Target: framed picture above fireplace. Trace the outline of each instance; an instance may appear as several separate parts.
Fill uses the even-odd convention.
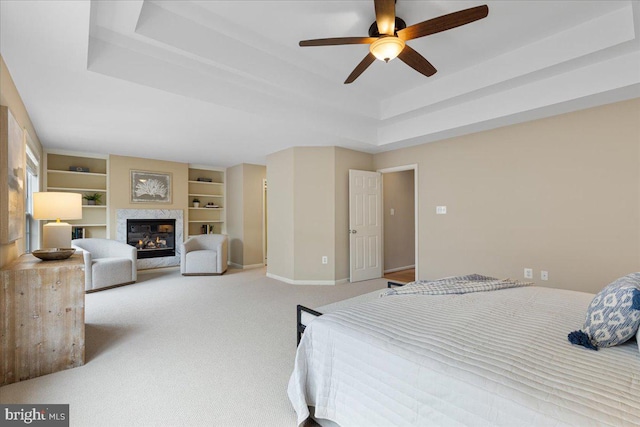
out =
[[[171,203],[171,193],[172,177],[171,173],[165,173],[134,170],[130,170],[130,199],[132,203]]]

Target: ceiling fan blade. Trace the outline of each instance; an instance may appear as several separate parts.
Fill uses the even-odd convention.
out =
[[[355,68],[345,81],[344,84],[348,84],[351,83],[361,75],[376,59],[374,55],[369,53]]]
[[[488,14],[488,5],[483,5],[477,7],[471,8],[448,14],[413,25],[401,30],[397,32],[398,37],[406,41],[444,31],[464,25],[486,17]]]
[[[374,37],[343,37],[341,38],[326,38],[320,39],[304,40],[299,42],[299,46],[303,47],[308,46],[321,46],[338,45],[361,44],[368,44],[372,43],[378,39]]]
[[[436,68],[425,58],[420,54],[409,46],[405,44],[405,47],[398,56],[398,58],[411,67],[425,76],[429,77],[437,72]]]
[[[395,32],[395,0],[374,0],[377,27],[380,35],[389,35],[393,36]]]

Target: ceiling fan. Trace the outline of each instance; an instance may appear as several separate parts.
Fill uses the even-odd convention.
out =
[[[387,62],[397,57],[412,68],[428,77],[436,73],[436,68],[425,58],[404,42],[461,26],[486,17],[488,13],[488,6],[484,5],[463,10],[444,15],[407,27],[405,21],[395,15],[395,0],[374,0],[376,20],[369,28],[369,37],[346,37],[305,40],[299,42],[300,47],[357,44],[370,44],[370,52],[356,67],[343,83],[347,84],[351,83],[358,77],[377,59]]]

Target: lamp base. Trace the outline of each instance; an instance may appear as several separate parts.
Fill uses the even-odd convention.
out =
[[[61,222],[52,222],[44,225],[43,228],[43,241],[42,239],[43,248],[71,248],[71,240],[72,227],[70,224]]]

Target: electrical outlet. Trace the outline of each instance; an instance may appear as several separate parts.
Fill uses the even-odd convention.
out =
[[[524,271],[524,278],[531,279],[533,278],[533,269],[529,268],[525,268]]]
[[[439,214],[446,214],[447,212],[447,207],[445,206],[437,206],[436,209],[436,213]]]
[[[542,270],[541,273],[541,280],[546,281],[549,279],[548,275],[548,271],[546,271]]]
[[[328,264],[328,258],[327,256],[323,256],[322,259],[322,264]]]

